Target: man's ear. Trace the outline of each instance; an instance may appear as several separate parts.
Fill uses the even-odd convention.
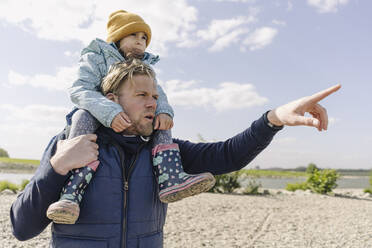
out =
[[[106,98],[108,98],[108,99],[117,103],[118,103],[118,98],[115,94],[111,93],[107,93],[109,94],[106,94]]]

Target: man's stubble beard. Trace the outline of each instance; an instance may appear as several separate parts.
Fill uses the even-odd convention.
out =
[[[132,134],[144,136],[150,136],[152,133],[154,129],[153,128],[153,124],[151,123],[146,124],[142,124],[138,121],[133,122],[132,120],[132,125],[126,129],[123,133],[124,134]]]

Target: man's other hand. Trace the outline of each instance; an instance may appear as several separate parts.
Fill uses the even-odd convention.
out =
[[[57,146],[56,153],[50,160],[52,166],[56,172],[62,175],[66,175],[69,171],[73,169],[82,167],[98,159],[98,145],[95,143],[97,138],[96,134],[86,134],[88,135],[83,135],[67,140],[62,140],[58,141]]]
[[[316,128],[320,131],[327,130],[328,124],[328,117],[326,109],[319,104],[318,102],[335,92],[341,88],[341,84],[339,84],[319,92],[311,96],[304,97],[289,103],[281,106],[271,111],[267,115],[269,122],[277,126],[287,125],[290,126],[298,126],[302,125],[307,126],[311,126]],[[306,112],[311,114],[312,117],[308,116],[304,116]]]

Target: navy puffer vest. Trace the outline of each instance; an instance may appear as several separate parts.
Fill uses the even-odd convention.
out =
[[[110,129],[102,127],[97,131],[98,138],[100,166],[86,191],[81,206],[80,217],[75,225],[69,225],[53,224],[52,231],[52,247],[65,248],[101,248],[105,247],[114,248],[118,247],[135,248],[141,247],[145,248],[156,248],[163,247],[163,228],[165,220],[167,205],[160,202],[158,196],[158,186],[152,170],[151,153],[151,144],[139,137],[124,137],[115,133]]]

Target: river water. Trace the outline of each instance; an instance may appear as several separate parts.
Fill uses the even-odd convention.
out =
[[[286,187],[287,183],[295,183],[307,181],[306,180],[305,176],[304,178],[298,177],[300,178],[259,178],[255,179],[256,182],[261,184],[263,188],[276,189],[283,189]],[[337,180],[337,188],[360,189],[362,189],[370,187],[369,182],[369,177],[363,176],[365,177],[343,177]],[[243,187],[247,185],[249,181],[249,179],[244,179],[240,182]]]
[[[302,182],[306,180],[306,178],[258,178],[254,179],[261,184],[263,188],[279,189],[283,189],[286,187],[287,183],[291,183]],[[369,188],[369,177],[344,177],[337,180],[338,188],[351,188],[349,189],[356,188],[354,189],[363,188]],[[5,173],[0,173],[0,180],[7,180],[14,183],[20,184],[24,178],[30,180],[33,174],[27,174]],[[241,182],[242,186],[246,186],[250,180],[244,178]]]
[[[9,173],[0,173],[0,181],[5,180],[9,181],[13,183],[19,184],[25,179],[30,180],[33,175],[34,174],[27,174]]]

